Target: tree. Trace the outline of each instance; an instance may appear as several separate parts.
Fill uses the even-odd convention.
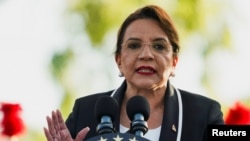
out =
[[[204,70],[200,77],[200,81],[208,93],[216,97],[216,91],[213,87],[210,75],[210,64],[209,60],[211,56],[216,50],[221,49],[230,50],[231,46],[231,34],[227,24],[227,19],[223,17],[223,12],[230,8],[225,2],[200,0],[177,0],[169,2],[165,2],[160,0],[153,2],[149,0],[129,1],[119,1],[115,0],[111,1],[94,0],[90,1],[82,0],[77,0],[73,1],[69,1],[68,14],[67,12],[66,20],[71,22],[67,22],[71,41],[76,39],[83,40],[82,43],[90,43],[84,46],[85,47],[98,48],[94,51],[104,51],[105,43],[108,42],[110,36],[114,35],[114,31],[118,28],[122,21],[130,12],[135,10],[138,7],[143,5],[152,3],[161,5],[163,7],[169,12],[176,24],[180,34],[182,50],[184,51],[191,47],[186,45],[190,41],[196,42],[195,48],[200,51],[202,64],[203,64]],[[73,65],[78,58],[76,56],[78,48],[70,41],[68,50],[60,54],[55,54],[52,60],[52,68],[55,78],[64,89],[65,90],[64,97],[65,97],[62,103],[63,112],[68,114],[71,107],[64,106],[64,104],[68,105],[72,104],[72,95],[76,94],[70,83],[65,83],[69,80],[63,78],[68,75],[69,71],[68,67]],[[113,74],[108,73],[107,67],[103,67],[102,71],[106,70],[105,75],[109,75],[112,77]]]

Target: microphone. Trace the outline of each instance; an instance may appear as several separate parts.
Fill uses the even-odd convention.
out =
[[[95,112],[96,118],[99,123],[96,129],[99,134],[114,133],[115,131],[113,124],[113,122],[116,117],[118,113],[118,105],[117,101],[113,98],[109,96],[101,96],[97,101],[95,105]]]
[[[150,107],[148,102],[147,99],[142,96],[135,96],[131,98],[130,98],[127,103],[126,108],[127,113],[130,120],[132,121],[130,125],[130,132],[138,136],[142,136],[141,137],[148,131],[147,119],[148,120],[150,112]]]
[[[119,107],[117,101],[113,98],[109,96],[101,96],[97,101],[95,105],[95,114],[96,118],[99,123],[97,127],[96,126],[97,133],[101,134],[100,135],[94,136],[88,139],[85,140],[88,141],[99,141],[114,140],[135,141],[151,141],[147,139],[130,133],[123,133],[115,132],[115,128],[113,126],[113,122],[118,115],[119,113]],[[139,128],[137,131],[137,127],[141,127],[141,123],[143,126],[143,131],[147,130],[147,124],[143,122],[144,116],[146,120],[147,119],[148,119],[149,112],[147,112],[147,114],[140,116],[138,121],[137,115],[135,119],[138,124],[134,124],[132,125],[134,130],[138,135],[142,133],[139,132],[143,132]],[[133,101],[131,106],[134,106]],[[139,101],[139,103],[137,104],[144,103]],[[141,111],[145,111],[143,110],[138,110]],[[144,108],[145,107],[141,108],[144,109]]]

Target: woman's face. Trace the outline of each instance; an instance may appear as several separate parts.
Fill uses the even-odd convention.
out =
[[[149,19],[139,19],[131,23],[127,28],[125,32],[123,41],[122,45],[121,54],[116,56],[116,62],[118,66],[120,71],[124,76],[128,84],[139,89],[156,89],[160,87],[165,86],[169,77],[171,73],[174,69],[178,61],[178,57],[173,54],[172,48],[167,36],[164,31],[163,31],[155,20]]]

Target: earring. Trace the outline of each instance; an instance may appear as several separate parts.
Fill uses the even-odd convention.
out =
[[[170,74],[170,76],[175,77],[175,72],[173,70]]]
[[[123,77],[124,76],[122,72],[120,72],[118,76],[121,77]]]

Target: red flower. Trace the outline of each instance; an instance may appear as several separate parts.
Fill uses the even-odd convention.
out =
[[[24,124],[22,120],[19,115],[20,111],[22,110],[20,105],[19,104],[3,103],[2,104],[0,109],[3,113],[3,119],[1,123],[2,128],[3,126],[2,134],[10,137],[15,135],[19,135],[24,132],[25,128]]]
[[[250,124],[250,108],[246,107],[246,106],[239,102],[236,102],[234,106],[235,107],[230,108],[227,115],[226,114],[225,120],[225,124],[235,124],[239,125],[246,124]]]

